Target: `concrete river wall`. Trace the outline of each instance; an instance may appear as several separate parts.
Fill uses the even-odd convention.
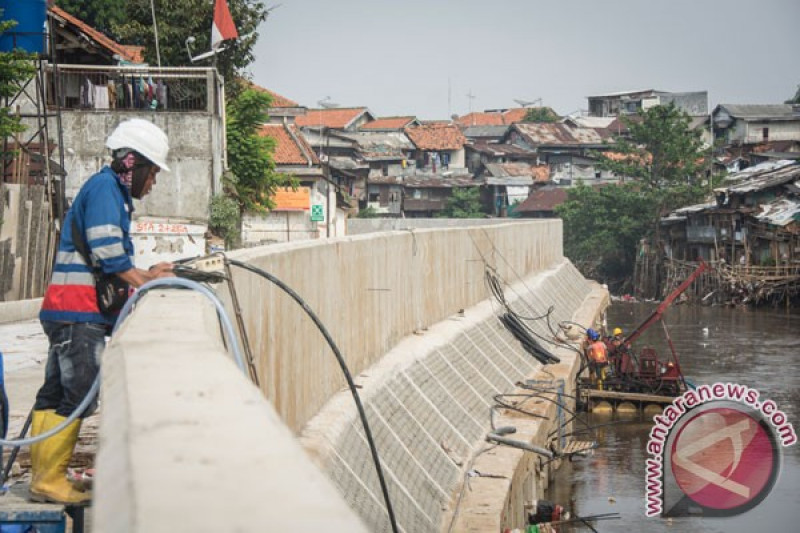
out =
[[[496,393],[522,393],[516,383],[533,378],[544,388],[564,386],[567,394],[579,363],[574,350],[551,347],[562,363],[543,368],[498,321],[499,305],[490,298],[484,278],[487,266],[508,283],[505,296],[520,314],[551,314],[530,324],[537,334],[548,337],[559,322],[593,323],[607,304],[607,291],[583,278],[562,255],[560,220],[541,220],[488,226],[375,233],[320,242],[285,244],[233,252],[230,256],[270,272],[292,287],[320,317],[343,353],[360,391],[383,464],[398,524],[402,531],[492,531],[524,525],[526,506],[541,496],[555,462],[512,447],[491,445],[484,439],[493,426],[515,426],[512,438],[558,451],[558,411],[554,403],[530,397],[524,407],[541,415],[540,419],[501,409],[490,415]],[[104,356],[103,400],[94,513],[98,530],[141,531],[263,531],[268,530],[389,531],[389,524],[364,434],[337,362],[322,336],[297,304],[264,279],[234,267],[234,282],[260,379],[260,392],[231,361],[212,304],[198,293],[160,288],[146,294],[115,336]],[[221,284],[216,290],[233,314],[229,292]]]

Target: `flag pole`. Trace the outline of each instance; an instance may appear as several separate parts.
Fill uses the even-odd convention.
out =
[[[158,67],[161,68],[161,63],[159,43],[159,39],[157,26],[155,12],[154,4],[154,0],[150,0],[152,17],[154,31],[155,37],[155,42],[157,59]]]

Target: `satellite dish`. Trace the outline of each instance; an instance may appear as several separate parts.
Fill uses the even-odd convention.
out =
[[[538,103],[540,106],[542,102],[542,98],[538,98],[538,99],[531,100],[531,101],[518,99],[514,99],[514,102],[521,106],[522,107],[530,107]]]

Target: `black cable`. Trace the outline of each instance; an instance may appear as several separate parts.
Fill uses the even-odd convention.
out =
[[[204,271],[191,267],[180,264],[174,264],[172,270],[172,271],[176,276],[180,277],[201,283],[218,283],[229,279],[223,273],[214,271]]]
[[[520,324],[515,330],[525,333],[521,333],[524,338],[519,340],[525,344],[528,337],[535,337],[546,343],[556,346],[567,348],[581,355],[582,351],[567,343],[560,341],[556,341],[547,338],[539,334],[522,322],[522,320],[530,320],[532,321],[546,319],[548,327],[553,337],[557,339],[557,333],[553,331],[549,318],[554,310],[554,306],[551,306],[546,313],[537,317],[528,317],[523,315],[512,309],[505,296],[500,279],[495,270],[488,265],[485,265],[485,281],[489,291],[494,297],[504,308],[507,314],[514,317],[514,321]],[[544,350],[545,359],[550,359],[551,354]],[[533,351],[538,352],[543,349],[540,345]],[[542,364],[548,364],[548,363],[537,357]]]
[[[533,336],[532,332],[528,326],[523,323],[513,313],[505,313],[499,317],[501,321],[512,334],[522,343],[523,347],[541,363],[545,365],[552,363],[560,363],[560,358],[545,350]]]
[[[502,397],[509,396],[509,394],[496,394],[493,398],[498,405],[494,407],[499,407],[510,410],[518,412],[532,417],[544,419],[548,419],[549,418],[545,415],[528,411],[517,406],[507,403],[500,399]],[[533,398],[532,394],[528,399],[532,399]],[[525,401],[519,403],[523,403],[528,400],[523,400]]]
[[[225,257],[225,262],[249,271],[263,277],[277,286],[294,299],[302,308],[318,328],[334,353],[353,397],[360,417],[376,469],[391,526],[394,533],[398,533],[399,529],[395,517],[382,467],[378,453],[361,400],[351,374],[340,351],[324,325],[308,305],[293,289],[271,274],[259,268],[246,263]]]

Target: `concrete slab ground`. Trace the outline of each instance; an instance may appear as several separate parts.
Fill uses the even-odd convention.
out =
[[[0,351],[3,355],[6,394],[9,400],[9,423],[8,438],[17,438],[34,403],[36,394],[43,382],[45,365],[47,359],[48,341],[37,318],[23,321],[0,324]],[[86,468],[93,464],[96,447],[99,416],[96,412],[84,422],[71,468]],[[14,484],[29,481],[30,458],[27,447],[21,447],[16,461],[19,466],[14,468],[9,484]],[[10,449],[4,449],[3,466],[6,463]]]

